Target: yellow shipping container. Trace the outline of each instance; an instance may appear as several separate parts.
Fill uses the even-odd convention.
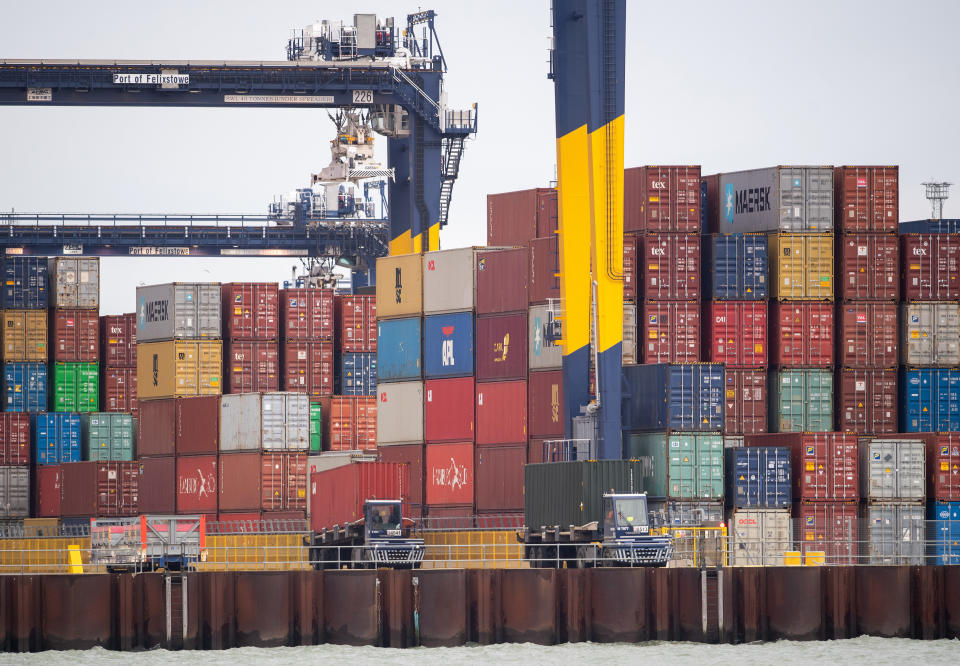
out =
[[[769,235],[769,250],[772,294],[773,298],[781,300],[807,300],[830,301],[834,300],[834,249],[833,234],[793,233],[777,233]]]
[[[3,332],[4,362],[44,362],[48,360],[47,330],[48,322],[46,310],[4,310],[3,315]]]
[[[376,288],[376,306],[378,318],[387,318],[416,316],[421,314],[423,309],[422,268],[423,254],[405,254],[378,258],[376,269],[377,273]]]
[[[222,391],[222,341],[181,341],[138,343],[137,348],[137,387],[138,399],[185,397],[204,395],[220,395]]]

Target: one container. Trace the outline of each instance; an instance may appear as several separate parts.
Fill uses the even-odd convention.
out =
[[[422,254],[416,253],[377,258],[376,303],[376,310],[380,319],[398,317],[421,316],[423,309],[422,266]]]
[[[912,302],[901,304],[902,333],[903,338],[900,346],[903,364],[915,367],[947,367],[960,365],[960,304],[953,302]]]
[[[424,383],[419,381],[386,383],[378,387],[377,410],[377,447],[398,444],[422,443],[424,439]]]
[[[21,466],[0,466],[0,518],[25,518],[30,516],[31,488],[30,468]]]
[[[286,450],[303,451],[309,449],[309,399],[305,394],[289,392],[266,392],[226,395],[220,399],[220,452],[251,450],[280,451]]]
[[[540,370],[559,369],[562,364],[562,346],[550,343],[546,338],[544,326],[550,321],[550,305],[531,305],[528,312],[528,350],[529,370]]]
[[[281,325],[281,337],[285,340],[333,340],[335,333],[335,309],[334,290],[323,288],[294,288],[279,290]]]
[[[422,350],[422,319],[418,317],[411,317],[378,321],[377,360],[377,382],[418,380],[422,378],[423,367]]]
[[[839,297],[844,299],[859,300],[898,300],[900,287],[899,239],[895,234],[844,234],[839,241],[838,273],[837,277]]]
[[[476,320],[476,374],[478,381],[492,381],[524,378],[527,373],[527,346],[526,341],[528,321],[528,313],[521,313],[478,316]]]
[[[0,465],[30,465],[30,445],[31,441],[30,418],[26,413],[4,412],[0,416]]]
[[[929,546],[929,563],[935,565],[960,564],[960,502],[931,502],[928,511],[928,517],[932,522],[931,526],[932,530],[928,531],[928,537],[933,541]]]
[[[860,368],[895,368],[898,363],[899,338],[898,319],[898,307],[896,303],[873,302],[845,302],[837,307],[838,326],[837,333],[839,338],[837,363],[843,367]]]
[[[322,427],[323,419],[322,406],[318,403],[311,401],[309,410],[310,426],[310,440],[309,451],[318,453],[323,450],[322,441],[323,430]]]
[[[138,377],[138,400],[174,397],[187,397],[201,395],[219,395],[222,391],[222,343],[218,341],[171,341],[152,343],[138,343],[137,359]]]
[[[623,372],[625,381],[624,402],[622,417],[625,430],[721,430],[723,425],[724,389],[724,370],[721,364],[665,364],[625,366]]]
[[[726,464],[727,478],[726,495],[727,503],[733,507],[774,509],[789,508],[792,502],[791,451],[786,447],[751,446],[726,449]]]
[[[224,374],[226,393],[243,393],[263,391],[278,391],[280,387],[280,375],[279,344],[275,342],[228,341],[225,360],[226,370]]]
[[[136,339],[141,342],[152,342],[179,339],[221,339],[221,286],[217,283],[168,283],[165,284],[137,287],[137,324]]]
[[[48,276],[47,257],[4,257],[2,264],[2,289],[0,289],[0,309],[30,309],[45,310],[48,306]]]
[[[933,433],[922,436],[927,446],[926,455],[927,473],[929,481],[929,495],[932,500],[941,501],[960,502],[960,433]]]
[[[6,362],[46,362],[48,358],[48,346],[47,331],[48,321],[46,311],[22,310],[5,310],[3,314],[3,357]]]
[[[527,461],[527,447],[526,443],[512,445],[483,447],[476,449],[475,460],[475,484],[476,498],[475,505],[478,513],[521,513],[524,505],[524,467]]]
[[[833,430],[833,404],[834,394],[833,373],[827,370],[813,369],[791,369],[770,372],[770,427],[772,432],[827,432]]]
[[[528,403],[527,414],[528,430],[531,437],[546,438],[558,437],[562,438],[564,434],[563,409],[563,382],[562,371],[542,371],[529,373],[527,380],[528,392]]]
[[[861,529],[864,540],[862,558],[863,564],[886,565],[921,565],[925,563],[926,547],[925,541],[927,537],[925,519],[925,506],[921,504],[889,503],[874,503],[862,506]]]
[[[553,188],[536,188],[525,190],[487,195],[487,245],[510,245],[525,246],[531,239],[555,235],[558,226],[558,207],[557,190]]]
[[[387,447],[379,451],[379,460],[385,463],[402,463],[407,469],[407,486],[406,490],[409,501],[409,508],[404,508],[405,515],[412,517],[420,517],[424,503],[424,444],[412,444]]]
[[[140,404],[137,444],[140,455],[167,455],[190,456],[217,453],[219,444],[220,396],[177,398],[146,401]]]
[[[68,462],[76,462],[82,460],[82,444],[83,440],[80,415],[73,413],[42,413],[31,415],[31,431],[34,453],[34,459],[38,465],[57,465]]]
[[[107,517],[136,516],[139,512],[139,463],[134,461],[99,461],[70,463],[62,466],[62,496],[61,517]]]
[[[111,368],[136,368],[137,318],[136,312],[120,315],[109,315],[100,317],[100,350],[104,367]]]
[[[132,415],[123,413],[102,413],[83,414],[81,418],[84,454],[84,459],[94,461],[108,460],[117,461],[130,461],[136,459],[135,442],[135,431]]]
[[[745,435],[744,440],[746,447],[761,446],[786,446],[791,450],[791,471],[794,483],[793,494],[794,501],[811,502],[828,502],[857,501],[859,497],[858,454],[858,437],[852,434],[826,432],[822,433],[787,433],[756,435]]]
[[[218,504],[218,489],[217,484],[218,455],[194,455],[192,456],[178,456],[176,460],[176,508],[178,514],[216,513]]]
[[[897,389],[897,372],[892,370],[845,369],[837,372],[838,387],[837,396],[837,423],[839,431],[869,434],[896,432],[898,428]]]
[[[767,371],[763,369],[736,369],[724,368],[724,424],[723,433],[728,434],[751,434],[767,432],[768,422]]]
[[[510,444],[527,441],[527,380],[515,380],[499,382],[477,383],[476,388],[476,441],[478,445]]]
[[[905,300],[960,300],[960,234],[906,234],[901,236],[902,275],[903,279],[902,295]]]
[[[646,166],[624,169],[624,214],[623,225],[625,231],[654,231],[699,232],[701,223],[701,206],[700,185],[701,169],[699,165],[679,165],[675,166]]]
[[[221,302],[223,314],[223,338],[229,340],[252,340],[277,341],[280,335],[279,322],[279,292],[277,283],[226,283],[221,286]]]
[[[377,383],[377,354],[368,352],[346,352],[341,354],[340,380],[339,393],[343,395],[364,395],[369,396],[376,395]]]
[[[281,386],[284,391],[304,392],[312,396],[326,396],[334,394],[334,343],[330,341],[286,341],[281,347],[283,369]]]
[[[528,278],[527,269],[528,251],[526,247],[516,247],[490,250],[477,252],[474,276],[476,284],[476,310],[478,315],[494,314],[526,311],[528,303],[528,293],[527,288]]]
[[[644,489],[650,496],[687,500],[719,500],[723,498],[724,488],[724,456],[723,439],[720,434],[683,432],[650,432],[646,433],[631,433],[625,436],[624,456],[629,459],[639,459],[649,465],[648,469],[652,469],[652,475],[645,483]]]
[[[805,557],[809,553],[822,553],[825,564],[831,566],[859,564],[859,546],[860,540],[858,506],[854,503],[818,502],[796,505],[797,524],[796,543],[797,548]]]
[[[832,301],[834,297],[834,240],[832,234],[787,233],[769,235],[769,246],[771,297],[780,300],[809,300]]]
[[[793,551],[792,524],[790,510],[762,508],[739,508],[732,513],[729,523],[730,545],[729,565],[734,566],[784,566],[784,551]]]
[[[900,380],[900,427],[905,432],[951,432],[960,431],[960,370],[946,369],[921,369],[903,371]]]
[[[423,253],[424,314],[434,314],[474,310],[476,303],[476,284],[474,274],[477,254],[485,249],[473,247],[468,247]]]
[[[768,298],[768,252],[767,239],[764,234],[713,234],[704,246],[707,253],[704,258],[705,278],[707,282],[706,295],[715,300],[764,300]]]
[[[861,437],[859,443],[859,467],[861,491],[863,498],[869,502],[923,502],[926,497],[925,487],[926,467],[925,459],[926,445],[922,439],[907,439],[892,437]]]
[[[474,326],[473,315],[468,312],[454,313],[428,316],[424,318],[424,331],[423,348],[425,375],[428,379],[434,378],[462,376],[474,374]]]
[[[472,377],[458,378],[426,381],[424,387],[424,433],[426,442],[471,441],[475,440],[475,383]]]
[[[61,489],[62,469],[60,465],[47,465],[34,467],[33,488],[33,512],[36,517],[54,517],[59,518],[61,509]]]
[[[95,412],[99,410],[99,363],[56,363],[52,365],[53,377],[53,398],[52,403],[53,411],[62,412]]]
[[[559,256],[559,244],[557,235],[553,234],[548,237],[531,240],[529,244],[529,260],[528,291],[531,304],[545,303],[553,299],[560,299]],[[638,271],[633,276],[638,280]]]
[[[698,235],[669,233],[656,233],[647,235],[643,240],[639,263],[641,267],[642,279],[642,297],[649,300],[699,300],[701,296],[701,241]]]
[[[307,488],[308,484],[307,455],[302,452],[280,452],[278,453],[264,453],[261,458],[261,506],[264,511],[305,511],[307,506]]]
[[[363,507],[366,500],[382,499],[403,500],[407,499],[408,470],[406,465],[400,463],[362,462],[311,474],[309,480],[309,491],[311,511],[310,529],[316,532],[351,523],[363,518]]]
[[[374,295],[338,295],[335,299],[338,324],[337,345],[339,349],[345,352],[377,352],[377,326],[376,299]]]
[[[474,472],[474,459],[475,447],[471,442],[459,443],[427,444],[425,448],[425,503],[429,506],[473,506],[475,489]]]
[[[701,361],[701,310],[699,302],[689,301],[645,301],[641,315],[643,326],[639,339],[638,346],[642,348],[641,355],[642,363],[648,364],[659,363],[689,363]]]
[[[99,308],[100,276],[99,258],[81,258],[51,257],[48,261],[48,268],[52,305],[56,308],[72,308],[95,309]]]
[[[766,367],[768,362],[767,327],[767,318],[768,310],[766,302],[743,301],[713,301],[708,306],[708,320],[710,344],[710,361],[716,363],[724,363],[726,367]]]
[[[155,457],[140,457],[139,462],[139,510],[145,514],[173,515],[176,511],[177,486],[176,467],[177,459],[173,456],[159,456]]]
[[[4,374],[3,395],[5,411],[16,412],[42,412],[47,409],[48,399],[48,381],[47,366],[42,363],[5,363],[4,368]]]
[[[835,201],[836,209],[835,222],[838,229],[846,231],[895,232],[898,226],[899,216],[899,182],[897,166],[839,166],[834,168]]]
[[[324,430],[323,440],[328,449],[334,451],[375,449],[377,440],[377,398],[364,396],[332,396],[319,398],[325,418],[323,426]]]
[[[637,363],[637,314],[638,306],[633,303],[629,303],[625,302],[623,306],[623,319],[622,354],[622,364],[632,364]]]

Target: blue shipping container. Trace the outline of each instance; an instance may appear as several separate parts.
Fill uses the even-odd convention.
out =
[[[931,541],[930,550],[930,564],[940,565],[953,564],[960,564],[960,502],[931,502],[928,511],[928,517],[931,521],[931,532],[928,537]]]
[[[899,234],[918,233],[929,234],[938,233],[960,233],[960,219],[929,219],[915,221],[901,222],[898,227]]]
[[[47,394],[48,381],[47,366],[42,363],[7,363],[4,367],[4,380],[3,389],[4,411],[19,412],[46,412],[48,401]]]
[[[69,462],[78,462],[82,460],[82,437],[81,416],[76,413],[57,412],[53,413],[34,414],[31,418],[31,433],[33,441],[34,455],[38,465],[54,465]]]
[[[2,304],[2,309],[46,309],[48,305],[48,270],[46,257],[8,257],[3,262],[2,272],[3,284],[0,300]]]
[[[420,379],[422,375],[422,361],[421,344],[422,332],[421,319],[417,317],[378,321],[377,360],[377,376],[379,381],[407,381]]]
[[[474,322],[472,312],[459,312],[426,316],[424,320],[423,353],[426,378],[437,378],[474,375]]]
[[[789,447],[739,447],[726,450],[727,498],[731,506],[739,508],[779,508],[790,507],[792,499],[791,486],[791,453]]]
[[[705,276],[708,282],[708,291],[713,299],[724,300],[766,300],[768,293],[768,265],[767,236],[760,234],[713,234],[706,244],[707,254],[704,260]]]
[[[624,387],[622,417],[624,430],[657,430],[713,431],[722,429],[724,421],[724,366],[720,364],[699,363],[695,364],[656,364],[623,366]]]
[[[341,367],[340,380],[341,395],[356,396],[376,396],[377,374],[377,354],[373,352],[342,353],[341,358]]]
[[[952,432],[960,430],[960,370],[946,369],[920,369],[904,371],[900,383],[900,423],[903,432]]]

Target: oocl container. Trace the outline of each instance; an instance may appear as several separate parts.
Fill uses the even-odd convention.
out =
[[[898,428],[897,389],[897,372],[893,370],[845,369],[838,372],[839,389],[837,402],[838,414],[838,430],[846,432],[856,432],[862,434],[871,434],[896,432]]]
[[[473,507],[475,490],[474,475],[474,459],[475,447],[471,442],[459,443],[427,444],[425,448],[425,500],[428,507],[441,506]]]
[[[765,508],[769,509],[790,508],[792,500],[791,456],[790,448],[785,447],[774,447],[752,446],[726,449],[727,492],[726,497],[727,503],[735,507]]]
[[[542,371],[529,373],[527,380],[528,390],[528,431],[531,436],[540,438],[563,437],[564,433],[563,414],[563,384],[562,371]]]
[[[897,166],[839,166],[834,169],[835,198],[836,210],[836,226],[844,231],[858,231],[891,232],[897,231],[899,216],[899,187]]]
[[[642,275],[642,296],[649,300],[699,300],[701,296],[701,241],[699,236],[690,234],[657,233],[648,235],[643,239],[640,264]]]
[[[74,462],[82,460],[82,435],[80,414],[72,413],[43,413],[31,415],[31,430],[34,452],[34,459],[38,465],[56,465],[67,462]]]
[[[5,363],[4,368],[4,375],[3,394],[5,411],[16,412],[42,412],[47,409],[48,399],[48,383],[47,366],[42,363]]]
[[[377,382],[421,380],[423,370],[422,347],[422,319],[418,317],[378,320],[377,362]]]
[[[408,468],[404,463],[364,462],[310,474],[309,489],[311,512],[310,529],[317,532],[337,525],[341,526],[362,519],[364,501],[378,499],[408,500]]]
[[[7,518],[24,518],[30,516],[31,488],[29,467],[18,466],[0,466],[0,517]]]
[[[222,391],[222,343],[218,341],[170,341],[153,343],[138,343],[137,361],[138,373],[138,399],[142,401],[155,398],[186,397],[201,395],[219,395]]]
[[[960,433],[932,433],[923,436],[927,448],[925,456],[929,481],[929,494],[931,499],[938,501],[946,501],[955,502],[960,501]]]
[[[333,340],[335,333],[335,309],[334,290],[322,288],[296,288],[279,290],[281,325],[281,337],[285,340]]]
[[[177,483],[176,467],[177,459],[173,456],[159,456],[155,457],[140,457],[139,462],[139,509],[145,514],[162,514],[170,515],[176,513]]]
[[[380,319],[399,317],[419,316],[423,313],[422,255],[418,253],[377,258],[376,305],[377,314]]]
[[[862,556],[864,564],[885,565],[924,565],[926,553],[926,539],[925,508],[923,504],[889,503],[872,503],[862,507],[861,528],[864,539]]]
[[[767,237],[762,234],[713,234],[704,245],[706,251],[704,276],[708,283],[706,294],[711,298],[719,300],[765,300],[768,296],[768,256]]]
[[[133,420],[131,414],[117,413],[102,413],[82,414],[81,423],[85,460],[98,461],[108,460],[119,461],[130,461],[136,459],[135,444],[135,434]]]
[[[811,552],[824,553],[825,564],[830,566],[845,565],[854,565],[859,563],[859,547],[860,539],[858,507],[855,503],[818,502],[797,504],[797,514],[798,532],[796,536],[797,547],[805,556]]]
[[[901,237],[901,246],[903,285],[902,293],[905,300],[960,300],[960,234],[905,234]]]
[[[775,432],[826,432],[833,430],[833,401],[834,393],[833,376],[830,371],[817,369],[792,369],[770,372],[770,429]]]
[[[281,348],[283,367],[281,385],[284,391],[304,392],[312,396],[326,396],[334,394],[334,343],[330,341],[286,341]]]
[[[349,352],[377,352],[377,325],[376,302],[375,296],[369,295],[338,295],[335,300],[339,326],[337,344],[342,351]]]
[[[624,430],[721,430],[723,425],[724,389],[724,370],[722,364],[665,364],[625,366],[623,372],[625,382],[624,401],[622,415]]]
[[[663,231],[700,232],[701,212],[700,179],[701,171],[700,165],[681,165],[677,166],[643,166],[624,170],[624,231]]]
[[[903,371],[900,382],[900,426],[904,432],[951,432],[960,430],[960,370],[944,369],[919,369]]]
[[[528,278],[527,269],[528,251],[526,247],[518,247],[479,251],[476,255],[475,279],[476,285],[476,310],[478,315],[517,312],[525,311],[528,304]]]
[[[723,433],[728,434],[750,434],[767,432],[768,422],[767,371],[763,369],[736,369],[724,368],[724,424]]]
[[[701,361],[701,336],[700,331],[701,311],[699,302],[687,301],[646,301],[643,305],[642,318],[643,326],[639,341],[642,362],[646,364],[659,363],[689,363]]]
[[[48,358],[48,350],[47,331],[48,321],[46,311],[20,310],[5,310],[3,314],[3,342],[4,352],[3,357],[6,362],[46,362]]]
[[[501,513],[522,512],[524,504],[524,487],[523,483],[524,469],[527,459],[527,443],[513,445],[482,447],[476,449],[475,460],[475,473],[476,509],[478,513]]]
[[[217,453],[219,444],[220,396],[207,396],[146,401],[140,404],[137,445],[140,455],[169,455],[188,456]]]
[[[0,289],[0,309],[30,309],[45,310],[48,306],[48,274],[47,259],[43,257],[4,257],[2,265],[2,289]]]
[[[279,339],[279,291],[277,283],[246,283],[226,283],[221,286],[221,300],[223,311],[223,338],[229,340],[254,340],[275,341]]]
[[[953,366],[960,365],[960,304],[953,302],[913,302],[901,304],[903,338],[901,346],[902,361],[905,365],[917,367],[944,366]]]
[[[730,536],[730,565],[735,566],[784,566],[784,552],[794,550],[790,511],[781,509],[751,509],[739,508],[732,513],[728,528]]]
[[[476,441],[478,445],[511,444],[527,441],[527,380],[515,380],[511,381],[476,383]]]
[[[33,503],[35,517],[59,517],[61,509],[61,485],[62,471],[60,465],[35,466],[34,470]]]
[[[476,376],[479,381],[518,379],[525,377],[527,373],[527,336],[528,314],[521,313],[478,316],[476,320]]]
[[[424,439],[424,383],[420,381],[398,382],[383,384],[378,387],[377,410],[377,446],[381,447],[401,444],[422,443]]]
[[[898,318],[898,306],[894,303],[872,302],[846,302],[837,307],[837,315],[839,319],[837,334],[839,338],[837,363],[842,366],[856,368],[895,368],[898,362],[899,339]]]
[[[100,349],[103,365],[107,368],[136,368],[137,316],[135,312],[121,315],[109,315],[100,317]]]
[[[230,393],[242,393],[262,391],[278,391],[280,387],[280,376],[279,345],[275,342],[262,342],[229,341],[227,345],[225,381],[225,392]]]
[[[194,455],[192,456],[178,456],[176,463],[176,506],[178,514],[207,513],[216,513],[218,502],[218,488],[217,484],[218,455]]]
[[[221,286],[217,283],[169,283],[156,285],[137,287],[137,320],[136,341],[151,342],[180,339],[188,340],[221,338]]]
[[[371,449],[376,448],[377,436],[377,398],[364,396],[331,396],[319,398],[324,416],[324,445],[333,451]]]
[[[830,367],[834,364],[835,328],[834,308],[832,304],[791,301],[773,304],[772,364],[782,368],[801,367]]]
[[[5,412],[0,415],[0,465],[28,465],[30,461],[30,444],[31,440],[30,425],[30,417],[25,413]]]
[[[558,217],[557,190],[553,188],[536,188],[525,190],[487,195],[487,245],[513,245],[524,246],[532,239],[554,235],[558,227]]]
[[[76,462],[63,465],[61,487],[62,496],[61,517],[93,517],[136,516],[139,512],[139,463],[128,461],[99,461],[95,462]]]
[[[346,352],[341,354],[341,363],[339,393],[343,395],[376,395],[377,379],[377,353]]]
[[[475,440],[475,390],[473,377],[436,380],[427,380],[424,385],[424,430],[426,442],[471,441]]]
[[[559,247],[558,238],[554,233],[548,237],[534,239],[529,242],[529,263],[528,288],[530,304],[544,303],[552,299],[560,299],[559,256]],[[634,276],[636,282],[638,272],[635,270]]]
[[[435,378],[474,375],[474,328],[473,315],[468,312],[460,312],[424,317],[424,331],[423,348],[425,375],[428,379]]]
[[[789,447],[791,454],[791,469],[794,482],[793,497],[795,501],[810,502],[817,501],[828,502],[855,501],[859,500],[858,451],[858,437],[854,434],[826,432],[822,433],[784,433],[744,436],[745,446],[774,446]]]
[[[227,395],[222,396],[220,403],[220,452],[251,450],[263,450],[268,451],[283,450],[304,451],[309,448],[309,399],[305,394],[290,392],[265,392]]]
[[[900,287],[899,238],[894,234],[871,234],[844,234],[840,239],[838,272],[839,296],[844,299],[859,300],[869,299],[884,300],[898,300]]]
[[[832,301],[834,297],[834,240],[832,234],[787,233],[769,235],[770,280],[773,298],[780,300],[809,300]]]
[[[905,439],[888,436],[886,437],[861,437],[859,443],[860,458],[859,462],[860,482],[862,496],[866,501],[883,502],[903,501],[908,502],[923,502],[926,497],[925,486],[926,468],[925,457],[926,443],[920,439]]]
[[[723,498],[724,486],[724,457],[723,438],[720,434],[684,432],[650,432],[646,433],[631,433],[625,436],[624,451],[625,458],[647,460],[653,475],[645,481],[644,489],[651,497],[666,497],[674,499],[718,500]]]
[[[550,320],[550,305],[531,305],[528,312],[528,333],[527,337],[529,366],[529,370],[544,370],[561,368],[562,363],[562,347],[551,343],[545,337],[545,326]]]
[[[52,365],[53,373],[53,410],[60,412],[95,412],[99,410],[99,365],[95,363],[56,363]]]
[[[83,258],[51,257],[48,261],[48,268],[52,305],[56,308],[74,308],[97,309],[99,305],[100,279],[99,268],[99,258]]]
[[[766,302],[740,301],[714,301],[708,305],[710,348],[710,362],[724,363],[726,367],[765,367],[768,362],[767,349],[767,317],[768,311]]]

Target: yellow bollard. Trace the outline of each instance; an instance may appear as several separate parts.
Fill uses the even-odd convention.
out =
[[[83,573],[83,566],[80,545],[68,545],[68,573]]]

